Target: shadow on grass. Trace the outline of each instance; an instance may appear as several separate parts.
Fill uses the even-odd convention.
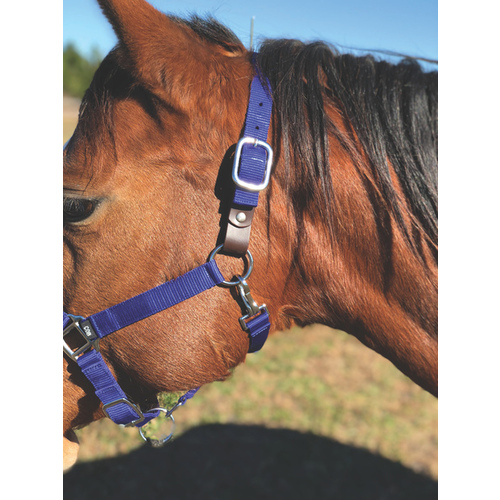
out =
[[[418,474],[403,466],[365,450],[341,444],[330,439],[289,430],[271,429],[255,426],[227,425],[206,425],[192,429],[162,449],[155,449],[145,446],[125,456],[78,464],[64,476],[64,499],[79,500],[159,498],[195,500],[260,500],[327,499],[386,500],[437,499],[437,482],[429,477]]]

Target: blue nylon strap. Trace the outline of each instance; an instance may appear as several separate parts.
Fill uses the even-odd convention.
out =
[[[224,279],[214,260],[210,261],[179,277],[87,318],[94,330],[96,335],[100,338],[164,310],[222,283]],[[96,394],[105,406],[112,404],[106,408],[109,417],[116,423],[125,425],[140,419],[139,409],[130,402],[97,350],[91,349],[78,357],[77,362],[82,371],[94,386]],[[249,137],[266,142],[272,113],[272,98],[269,81],[260,75],[257,68],[257,73],[251,84],[250,99],[245,122],[244,137]],[[261,184],[266,174],[267,154],[263,147],[245,143],[242,148],[238,175],[241,180],[256,185]],[[269,335],[270,323],[268,314],[266,309],[246,322],[250,343],[248,352],[252,353],[261,349]],[[232,204],[244,207],[257,207],[259,193],[250,191],[236,187]],[[135,425],[141,427],[160,414],[157,410],[141,414],[146,418]],[[175,408],[182,405],[196,393],[199,388],[191,390],[180,398]],[[63,330],[74,320],[63,311]]]
[[[63,312],[63,330],[68,326],[71,321],[71,319],[68,314],[64,311]]]
[[[95,389],[95,393],[104,405],[110,404],[123,399],[128,401],[128,397],[119,385],[99,352],[94,350],[90,350],[78,358],[77,362],[83,373],[93,385]],[[159,411],[146,412],[141,415],[134,408],[131,403],[121,402],[109,407],[106,411],[113,423],[125,425],[137,420],[144,415],[144,420],[138,423],[136,427],[141,427],[159,415]]]
[[[177,278],[110,308],[87,318],[95,328],[96,332],[100,338],[106,335],[190,298],[221,283],[224,279],[214,260],[213,260]],[[95,392],[104,405],[123,400],[107,408],[107,414],[114,423],[126,425],[139,419],[140,415],[122,390],[99,352],[91,349],[77,359],[78,364],[84,374],[95,388]],[[268,313],[264,310],[257,316],[248,321],[247,325],[250,343],[249,352],[255,352],[261,349],[267,338],[270,326]],[[158,416],[159,411],[143,412],[144,420],[138,423],[139,428]],[[192,398],[199,388],[191,390],[179,399],[179,405],[184,404],[187,400]],[[69,325],[72,320],[70,316],[63,312],[63,328]]]
[[[267,339],[269,333],[270,327],[270,323],[269,316],[266,310],[263,310],[260,314],[246,322],[246,327],[247,325],[250,342],[248,353],[253,353],[261,349]]]
[[[98,337],[102,338],[114,332],[175,305],[215,286],[221,283],[224,279],[214,259],[175,279],[165,283],[87,318],[92,325]]]
[[[179,398],[178,404],[183,404],[188,400],[194,397],[195,393],[196,394],[200,388],[199,386],[198,388],[192,389],[185,394]]]
[[[214,259],[173,280],[158,286],[126,301],[87,318],[100,338],[129,325],[188,299],[221,283],[224,279]],[[127,424],[139,419],[140,415],[135,410],[116,380],[99,352],[93,349],[78,357],[77,362],[85,375],[94,386],[96,394],[105,406],[122,399],[128,401],[115,404],[107,409],[108,416],[117,424]],[[144,413],[145,420],[137,424],[138,428],[158,416],[157,412]],[[63,329],[73,320],[63,311]],[[184,397],[183,403],[195,395],[196,390],[191,390]]]
[[[123,399],[128,400],[128,398],[117,382],[99,351],[92,349],[79,357],[77,362],[83,373],[92,384],[96,390],[96,394],[104,405]],[[107,410],[108,415],[114,423],[119,424],[126,425],[139,419],[140,415],[134,410],[131,404],[123,403],[118,403]],[[140,427],[159,415],[159,411],[142,413],[144,420],[136,425]],[[63,311],[63,329],[67,327],[73,320],[67,313]]]
[[[253,79],[251,85],[249,101],[243,137],[250,137],[266,142],[271,116],[273,103],[269,81],[264,87],[258,73]],[[260,184],[264,178],[267,154],[263,148],[250,145],[244,145],[242,151],[240,163],[239,174],[241,180],[255,184]],[[237,187],[234,194],[233,203],[237,205],[252,207],[256,207],[258,204],[259,193],[244,190]]]

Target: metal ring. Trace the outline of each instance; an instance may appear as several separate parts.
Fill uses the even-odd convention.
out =
[[[139,428],[139,433],[143,440],[145,441],[153,447],[161,447],[169,441],[173,436],[175,429],[175,421],[173,416],[167,409],[163,408],[153,408],[147,412],[160,411],[166,413],[166,418],[171,420],[172,424],[172,429],[170,433],[166,437],[162,439],[158,439],[150,438],[144,435],[143,429],[147,424],[144,426]]]
[[[245,259],[243,258],[247,257],[248,264],[248,268],[246,274],[242,278],[243,280],[247,280],[253,270],[254,261],[251,252],[247,249],[246,255],[240,258]],[[224,245],[222,243],[212,251],[208,258],[208,261],[212,261],[215,257],[222,249]],[[222,281],[218,286],[226,287],[230,287],[238,285],[241,282],[239,281]]]

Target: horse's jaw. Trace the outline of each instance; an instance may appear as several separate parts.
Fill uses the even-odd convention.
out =
[[[77,459],[78,455],[79,445],[77,437],[73,431],[68,431],[63,438],[63,471],[69,470],[75,463]]]

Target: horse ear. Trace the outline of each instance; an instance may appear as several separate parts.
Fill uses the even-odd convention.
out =
[[[208,73],[207,61],[211,59],[208,44],[204,44],[201,39],[195,36],[189,27],[168,17],[143,0],[98,0],[100,7],[112,26],[119,40],[121,47],[125,50],[126,60],[122,62],[141,82],[153,90],[181,88],[189,84],[189,75],[196,75],[198,82],[204,71]]]

